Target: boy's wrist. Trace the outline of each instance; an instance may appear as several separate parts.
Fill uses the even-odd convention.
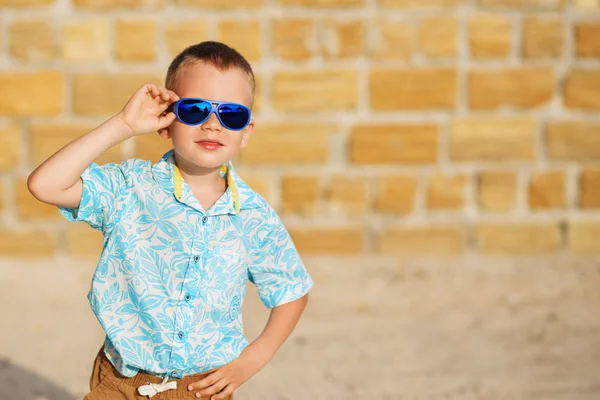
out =
[[[119,142],[126,140],[134,136],[133,130],[123,119],[120,114],[116,114],[116,115],[110,118],[107,122],[110,126],[110,131],[112,135],[114,135],[115,139]]]
[[[257,366],[259,369],[268,364],[274,355],[274,353],[269,346],[264,346],[259,337],[257,339],[243,350],[241,357],[247,358],[249,362]]]

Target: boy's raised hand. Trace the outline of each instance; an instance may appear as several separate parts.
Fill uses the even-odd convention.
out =
[[[135,92],[121,111],[117,116],[124,122],[131,131],[131,136],[141,135],[157,131],[166,127],[173,123],[176,118],[174,112],[165,113],[169,105],[180,99],[174,92],[147,82],[139,89]]]

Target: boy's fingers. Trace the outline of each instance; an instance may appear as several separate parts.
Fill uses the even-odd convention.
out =
[[[171,112],[167,114],[159,117],[159,120],[157,130],[163,129],[169,126],[175,121],[176,117],[174,113]]]
[[[170,94],[168,92],[165,88],[160,88],[160,91],[161,99],[165,101],[166,102],[168,102],[170,98]]]
[[[234,392],[234,388],[232,384],[229,384],[217,394],[211,397],[210,399],[213,400],[224,400]]]
[[[180,99],[178,95],[174,92],[170,90],[168,90],[168,92],[170,96],[172,102],[175,102],[179,100]]]
[[[188,390],[201,389],[208,387],[215,383],[221,379],[221,377],[217,375],[216,376],[216,371],[199,380],[193,383],[188,386]]]
[[[153,97],[155,97],[158,95],[158,91],[157,87],[153,84],[145,84],[146,88]]]
[[[207,388],[201,390],[196,393],[196,397],[201,396],[199,397],[213,395],[219,393],[227,386],[227,382],[223,379],[221,379],[221,380]]]

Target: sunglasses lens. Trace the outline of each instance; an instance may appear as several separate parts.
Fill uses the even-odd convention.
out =
[[[199,124],[206,120],[210,114],[212,109],[212,105],[206,101],[192,100],[184,100],[179,103],[178,108],[178,114],[181,121],[187,124]]]
[[[226,128],[234,130],[238,130],[244,128],[248,123],[250,118],[250,114],[247,108],[234,104],[221,104],[218,109],[219,116],[223,124]]]

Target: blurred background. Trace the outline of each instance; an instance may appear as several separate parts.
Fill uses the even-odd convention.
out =
[[[26,176],[50,154],[119,111],[133,92],[146,81],[162,85],[170,60],[187,45],[210,39],[228,43],[249,59],[257,75],[256,130],[248,146],[233,163],[242,177],[278,209],[316,283],[308,308],[294,333],[269,365],[238,391],[235,399],[600,399],[600,123],[600,1],[589,0],[0,0],[0,398],[13,400],[76,399],[86,394],[93,360],[104,338],[85,298],[101,247],[100,235],[83,224],[67,224],[54,208],[38,203],[26,190]],[[171,145],[153,133],[113,148],[96,161],[117,162],[134,156],[156,161]],[[243,313],[249,338],[259,335],[268,315],[250,286]]]

